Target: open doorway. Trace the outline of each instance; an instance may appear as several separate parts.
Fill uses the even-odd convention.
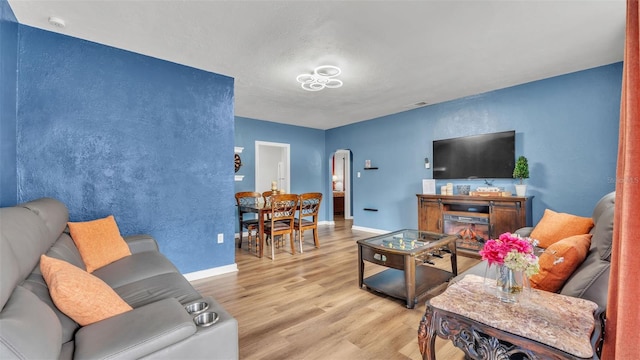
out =
[[[346,149],[338,149],[333,155],[331,161],[331,186],[333,198],[333,217],[335,222],[343,220],[352,221],[352,178],[351,174],[352,164],[352,160],[351,151]]]
[[[290,194],[290,144],[269,142],[259,141],[255,141],[255,191],[260,192],[271,190],[273,181],[275,181],[278,189]]]

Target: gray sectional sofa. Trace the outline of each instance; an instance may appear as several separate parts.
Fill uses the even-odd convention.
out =
[[[106,282],[133,310],[82,327],[58,310],[51,299],[47,285],[40,272],[39,261],[41,254],[64,260],[80,268],[85,269],[81,256],[67,230],[68,211],[65,205],[55,199],[44,198],[0,210],[0,359],[84,359],[183,358],[238,359],[238,323],[214,299],[200,295],[168,259],[159,252],[156,241],[152,237],[141,235],[124,237],[132,254],[96,270],[92,274]],[[184,306],[205,301],[209,308],[200,314],[208,312],[218,314],[218,320],[212,326],[199,326],[194,319],[199,313],[190,314]]]

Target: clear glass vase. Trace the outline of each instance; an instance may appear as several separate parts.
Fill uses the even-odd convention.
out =
[[[528,279],[523,271],[514,270],[504,265],[496,265],[496,295],[501,301],[509,303],[515,303],[519,301],[523,295],[527,293],[529,288]]]

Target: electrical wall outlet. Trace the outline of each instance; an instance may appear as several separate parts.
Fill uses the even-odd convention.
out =
[[[220,244],[224,242],[224,235],[223,233],[219,233],[217,236],[217,243]]]

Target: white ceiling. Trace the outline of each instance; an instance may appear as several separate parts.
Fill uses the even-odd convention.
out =
[[[186,1],[8,0],[20,24],[49,30],[221,74],[235,78],[235,113],[239,116],[322,129],[327,129],[412,109],[420,102],[432,104],[620,61],[623,59],[626,0],[506,1],[398,1]],[[326,64],[342,67],[343,87],[313,92],[302,90],[295,76]],[[66,21],[66,28],[58,29],[48,23],[49,15],[59,17]]]

